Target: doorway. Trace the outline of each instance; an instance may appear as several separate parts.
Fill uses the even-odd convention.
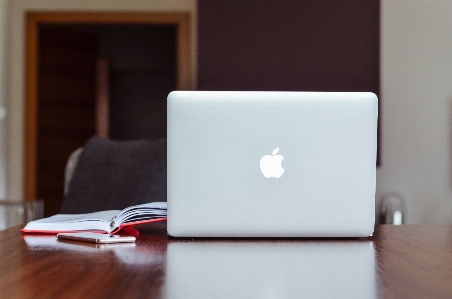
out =
[[[30,13],[27,17],[26,142],[26,180],[25,193],[27,199],[42,198],[45,203],[45,217],[59,212],[63,196],[64,169],[67,158],[71,152],[84,144],[88,138],[96,133],[96,125],[99,117],[96,113],[96,93],[100,89],[96,82],[99,72],[99,58],[108,58],[109,69],[106,71],[109,96],[110,115],[107,119],[110,137],[118,140],[143,138],[152,139],[166,137],[166,119],[161,117],[168,89],[193,89],[193,80],[189,77],[191,65],[189,58],[189,17],[185,14],[120,14]],[[156,39],[155,44],[162,44],[164,49],[154,51],[154,55],[160,51],[168,57],[166,67],[160,67],[160,75],[144,67],[152,54],[140,58],[138,51],[133,50],[125,59],[119,60],[112,44],[115,35],[122,40],[122,51],[133,43],[139,46],[153,44],[150,40],[165,34],[166,43]],[[146,91],[135,87],[140,86],[158,86],[163,88],[151,88]],[[146,110],[153,123],[146,125]],[[166,83],[154,82],[163,78],[167,78]],[[131,64],[138,64],[138,68],[131,67]],[[159,57],[158,61],[166,60]],[[135,34],[137,39],[131,39]],[[137,113],[138,109],[144,113]],[[140,106],[148,109],[139,109]]]

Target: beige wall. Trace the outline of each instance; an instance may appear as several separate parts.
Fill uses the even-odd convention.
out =
[[[448,0],[382,0],[381,20],[381,43],[382,153],[383,165],[377,172],[377,200],[387,191],[399,191],[406,199],[408,204],[407,223],[452,223],[452,164],[451,160],[452,148],[452,1]]]
[[[6,108],[8,80],[7,57],[7,51],[6,46],[8,42],[7,39],[7,34],[6,30],[1,30],[2,28],[6,28],[8,24],[9,0],[0,0],[0,192],[0,198],[6,198],[6,163],[7,137],[6,133],[7,129]]]
[[[122,1],[100,0],[11,0],[8,12],[10,16],[9,26],[5,27],[7,33],[11,38],[11,42],[3,46],[7,47],[9,72],[10,81],[8,85],[9,96],[7,97],[8,127],[8,137],[6,161],[8,162],[7,193],[8,198],[17,199],[23,199],[24,170],[24,67],[25,15],[27,11],[104,11],[126,12],[130,11],[149,12],[161,11],[172,12],[189,12],[192,16],[192,20],[196,20],[196,0],[132,0]],[[192,29],[193,34],[192,43],[193,47],[192,58],[196,66],[196,22],[193,22]],[[192,76],[197,79],[195,67]]]

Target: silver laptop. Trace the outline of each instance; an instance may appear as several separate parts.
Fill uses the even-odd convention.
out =
[[[280,92],[228,92],[206,91],[175,91],[168,95],[168,165],[167,172],[168,218],[167,227],[169,235],[180,237],[361,237],[370,236],[374,232],[378,101],[374,93]]]

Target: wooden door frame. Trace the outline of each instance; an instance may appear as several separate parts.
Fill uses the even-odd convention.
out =
[[[26,61],[25,84],[26,87],[25,96],[25,190],[24,195],[26,200],[33,200],[37,198],[37,135],[38,79],[38,49],[39,45],[38,26],[42,24],[173,24],[177,26],[176,48],[177,78],[176,85],[178,90],[190,90],[195,89],[195,80],[191,71],[194,66],[193,58],[191,54],[192,44],[191,19],[189,13],[142,13],[114,12],[110,13],[94,12],[28,12],[26,18]]]

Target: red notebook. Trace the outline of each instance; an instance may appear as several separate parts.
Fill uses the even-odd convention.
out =
[[[85,231],[114,234],[125,227],[140,224],[153,222],[164,221],[167,219],[167,202],[153,202],[129,207],[123,210],[112,210],[83,214],[58,214],[47,218],[31,221],[20,231],[26,233],[52,233],[75,232],[87,232]]]

